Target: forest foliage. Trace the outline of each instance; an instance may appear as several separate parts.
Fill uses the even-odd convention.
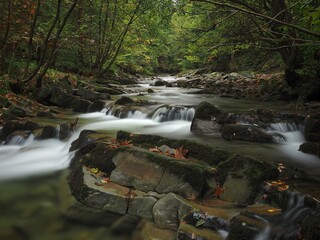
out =
[[[28,83],[41,88],[43,78],[50,69],[76,73],[98,77],[103,77],[119,72],[127,72],[133,74],[175,73],[185,69],[204,68],[213,71],[261,70],[271,57],[271,65],[282,68],[286,71],[287,81],[292,87],[298,86],[307,79],[315,81],[320,77],[320,0],[229,0],[218,1],[210,0],[89,0],[58,0],[54,1],[34,0],[19,1],[15,0],[1,0],[0,19],[0,74],[2,79],[15,79],[22,87]]]

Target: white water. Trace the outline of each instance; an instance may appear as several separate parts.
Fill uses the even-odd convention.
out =
[[[235,109],[252,107],[253,103],[239,100],[226,99],[220,100],[215,97],[211,97],[199,95],[186,94],[189,90],[176,88],[156,87],[152,87],[156,93],[150,95],[146,100],[155,101],[159,104],[154,107],[149,107],[142,110],[127,111],[125,118],[119,118],[113,115],[113,107],[109,107],[99,112],[75,115],[81,120],[79,122],[85,122],[76,133],[73,134],[72,138],[65,142],[54,139],[38,141],[32,139],[32,135],[25,143],[21,138],[16,139],[16,144],[19,140],[23,145],[0,145],[0,180],[20,177],[63,169],[67,167],[71,157],[68,150],[72,141],[77,138],[81,130],[86,129],[109,131],[114,132],[120,130],[128,131],[136,133],[155,134],[175,138],[189,138],[198,140],[204,143],[232,150],[234,147],[242,153],[250,153],[253,149],[263,156],[274,155],[276,161],[282,161],[286,159],[309,171],[312,174],[320,175],[320,162],[318,158],[314,156],[302,153],[297,150],[299,146],[304,140],[299,126],[291,126],[285,123],[274,124],[270,130],[280,132],[285,137],[286,141],[278,145],[271,150],[268,147],[272,145],[246,145],[223,141],[219,138],[212,141],[204,137],[197,136],[190,132],[191,119],[193,118],[195,111],[193,107],[202,101],[206,100],[210,102],[221,104],[228,104]],[[147,80],[139,86],[145,89],[150,87],[151,80]],[[176,81],[174,77],[162,78],[167,81]]]

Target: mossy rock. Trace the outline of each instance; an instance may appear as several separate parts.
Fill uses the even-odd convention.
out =
[[[124,96],[122,96],[122,97],[116,100],[115,103],[115,104],[120,105],[129,105],[134,103],[134,100],[128,97]]]
[[[273,137],[263,130],[252,125],[231,124],[225,124],[221,129],[221,135],[223,139],[230,140],[253,141],[251,142],[273,142]]]
[[[260,191],[263,181],[277,179],[279,172],[277,167],[267,162],[260,161],[256,159],[250,157],[239,155],[233,155],[232,157],[217,166],[217,174],[216,178],[218,182],[228,188],[225,192],[221,197],[222,199],[234,202],[243,203],[252,203]]]
[[[222,111],[212,104],[209,103],[204,101],[199,104],[196,109],[194,118],[197,118],[203,120],[210,120],[217,117],[221,114],[222,114]]]
[[[188,151],[187,158],[195,159],[204,162],[210,166],[214,166],[223,161],[229,158],[232,154],[224,150],[216,149],[210,147],[206,145],[198,143],[194,141],[184,140],[179,140],[171,139],[163,137],[156,135],[136,134],[132,134],[128,132],[122,131],[117,131],[117,139],[123,141],[131,141],[131,143],[136,144],[142,147],[147,148],[158,146],[166,145],[172,148],[176,149],[182,147]]]

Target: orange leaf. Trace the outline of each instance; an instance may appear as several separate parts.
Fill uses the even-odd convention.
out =
[[[185,157],[189,151],[190,150],[185,149],[182,147],[175,149],[174,153],[174,157],[178,159],[185,159]]]

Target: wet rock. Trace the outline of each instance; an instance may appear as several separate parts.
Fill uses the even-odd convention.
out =
[[[261,186],[264,181],[270,179],[277,179],[279,173],[277,167],[269,163],[257,160],[250,157],[239,155],[235,155],[218,165],[218,174],[216,178],[219,183],[223,183],[223,187],[227,188],[220,198],[227,201],[235,202],[245,204],[252,203],[261,190]]]
[[[165,86],[167,83],[167,81],[161,80],[157,80],[154,84],[154,86]]]
[[[58,131],[57,127],[51,126],[45,126],[41,131],[39,135],[36,138],[36,139],[41,140],[47,139],[54,138],[58,137]]]
[[[75,97],[67,93],[62,89],[58,87],[53,87],[52,92],[50,96],[49,102],[54,105],[57,106],[62,107],[71,108],[72,102],[75,98]]]
[[[209,229],[214,231],[219,230],[223,230],[227,228],[227,224],[225,220],[221,218],[210,215],[207,214],[207,213],[199,211],[195,211],[188,214],[183,220],[186,223],[195,227]]]
[[[107,188],[102,186],[99,186],[100,182],[86,167],[80,166],[76,166],[72,171],[69,177],[70,187],[72,193],[75,198],[80,202],[92,208],[101,210],[101,212],[111,212],[121,214],[126,214],[128,206],[128,201],[126,197],[129,193],[130,189],[122,186],[110,183]]]
[[[150,88],[146,91],[149,93],[153,93],[156,92],[152,89]]]
[[[59,139],[62,140],[67,139],[71,134],[74,130],[74,128],[70,125],[72,124],[67,124],[67,123],[65,124],[61,124],[59,127]]]
[[[254,218],[244,215],[239,215],[237,216],[232,218],[230,222],[230,231],[228,237],[229,240],[242,240],[255,239],[256,236],[267,226],[266,222],[260,219]]]
[[[320,155],[320,147],[319,143],[307,142],[300,145],[299,150],[300,151],[304,153],[318,155]]]
[[[90,106],[89,105],[88,112],[98,112],[105,108],[106,102],[101,100],[98,100],[94,101]]]
[[[312,142],[320,142],[320,113],[316,113],[307,118],[306,121],[304,133],[306,140]]]
[[[239,140],[257,142],[273,142],[273,137],[263,130],[254,126],[250,125],[234,124],[227,124],[222,126],[221,131],[221,135],[223,139],[228,140]]]
[[[141,195],[136,195],[130,199],[129,207],[128,212],[130,214],[141,217],[150,221],[153,221],[153,214],[152,209],[155,204],[157,201],[157,199],[151,196],[148,196],[144,194],[139,194]]]
[[[318,210],[318,212],[309,216],[303,220],[301,228],[301,233],[305,240],[306,239],[315,240],[320,239],[320,220],[319,222],[320,217],[320,213]]]
[[[192,207],[187,201],[180,197],[172,193],[168,193],[165,197],[162,198],[155,204],[153,208],[154,220],[155,224],[161,228],[165,228],[173,230],[177,230],[179,226],[180,221],[193,209]]]
[[[31,121],[7,121],[3,126],[2,130],[0,134],[0,139],[3,141],[12,133],[16,131],[32,131],[38,128],[40,128],[40,125]]]
[[[191,130],[192,132],[201,133],[215,133],[219,132],[220,128],[220,124],[216,120],[223,115],[223,112],[215,106],[207,102],[201,102],[197,107],[195,111],[195,113],[191,126]]]
[[[224,150],[218,149],[213,148],[206,145],[197,143],[197,142],[186,140],[176,140],[162,137],[157,135],[135,134],[123,131],[117,131],[117,139],[123,141],[130,141],[134,144],[143,147],[148,148],[156,146],[166,145],[174,149],[181,148],[188,150],[187,157],[193,159],[197,159],[206,163],[210,165],[210,166],[214,166],[223,161],[229,158],[232,154]]]
[[[122,97],[116,100],[115,103],[115,104],[120,105],[129,105],[134,103],[134,100],[128,97],[124,96],[122,96]]]
[[[207,102],[202,102],[197,106],[194,118],[197,118],[203,120],[211,120],[220,116],[223,112],[215,106],[214,105]]]
[[[84,113],[88,112],[88,110],[92,103],[90,101],[82,99],[75,98],[71,103],[69,107],[73,109],[73,110],[77,112]]]
[[[95,142],[98,139],[93,136],[96,136],[94,135],[99,133],[98,132],[91,130],[84,130],[80,132],[79,138],[72,142],[70,149],[70,151],[74,151],[75,150],[80,149],[90,144],[91,143]],[[99,138],[99,139],[103,139],[103,137]],[[104,137],[107,138],[107,136]]]
[[[159,193],[166,193],[173,192],[186,197],[197,197],[202,191],[204,178],[202,169],[191,163],[180,162],[166,156],[135,148],[124,149],[113,157],[113,161],[117,168],[111,172],[110,180],[121,185],[133,187],[136,189],[147,192],[148,191],[155,191]]]

